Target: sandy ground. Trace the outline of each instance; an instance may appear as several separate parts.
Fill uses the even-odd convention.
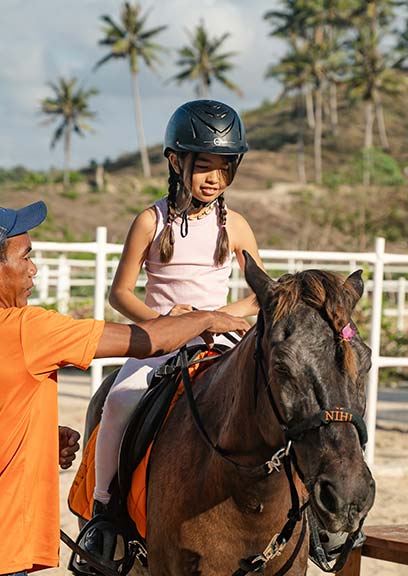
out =
[[[373,471],[377,485],[377,495],[375,504],[365,524],[408,524],[408,419],[405,424],[391,422],[384,420],[379,420],[380,427],[376,434],[376,463]],[[82,432],[90,387],[88,382],[82,378],[63,375],[60,379],[59,390],[60,423],[68,425]],[[68,492],[78,465],[79,457],[71,469],[60,472],[61,492],[61,528],[75,538],[77,531],[76,518],[69,512],[66,502]],[[408,576],[408,567],[364,558],[361,572],[362,576]],[[66,568],[69,556],[69,551],[63,543],[61,549],[61,568],[43,571],[44,576],[57,576],[70,575]],[[316,576],[324,573],[311,564],[307,575]],[[406,414],[408,418],[408,405]]]

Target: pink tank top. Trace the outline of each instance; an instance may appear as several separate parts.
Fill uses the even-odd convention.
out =
[[[159,245],[160,235],[166,223],[167,215],[167,199],[163,198],[156,203],[157,225],[156,232],[145,261],[145,269],[147,276],[145,304],[162,314],[166,314],[176,304],[187,304],[203,310],[213,310],[226,305],[228,292],[228,280],[231,270],[231,253],[222,265],[216,266],[214,262],[214,257],[219,229],[218,218],[218,205],[207,215],[201,219],[188,220],[188,235],[184,238],[180,235],[181,218],[177,218],[173,223],[173,228],[175,240],[173,257],[169,263],[160,263]]]

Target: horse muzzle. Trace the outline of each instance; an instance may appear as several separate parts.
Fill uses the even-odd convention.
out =
[[[362,519],[364,519],[374,502],[375,490],[375,483],[370,471],[364,463],[364,469],[352,478],[339,474],[323,474],[319,476],[313,487],[311,494],[311,501],[314,513],[321,527],[328,532],[332,533],[343,532],[350,533],[357,529]]]

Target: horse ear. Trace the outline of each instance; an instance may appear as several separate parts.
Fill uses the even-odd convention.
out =
[[[244,250],[243,253],[245,260],[245,277],[248,284],[255,294],[260,305],[262,306],[266,304],[266,295],[272,291],[276,283],[276,282],[267,275],[257,264],[253,258],[248,252]]]
[[[364,282],[362,276],[363,270],[359,269],[348,276],[344,283],[344,287],[350,287],[357,293],[358,297],[352,300],[352,309],[354,307],[363,294],[364,290]]]

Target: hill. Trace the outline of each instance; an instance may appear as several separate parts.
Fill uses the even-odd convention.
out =
[[[324,185],[320,187],[296,183],[296,133],[290,99],[277,104],[265,103],[256,110],[243,112],[251,151],[244,158],[235,180],[226,195],[228,205],[243,214],[251,224],[261,247],[351,250],[372,250],[374,236],[382,235],[386,237],[389,249],[405,252],[408,235],[408,202],[404,169],[408,164],[408,116],[405,112],[408,106],[408,93],[385,103],[385,113],[390,143],[389,155],[376,151],[375,185],[368,189],[361,186],[361,147],[364,130],[364,115],[362,107],[352,107],[344,101],[340,105],[338,135],[334,136],[327,128],[324,133],[323,149]],[[1,204],[16,207],[43,198],[50,209],[47,223],[34,232],[33,237],[49,240],[93,240],[97,225],[107,226],[110,241],[122,243],[130,224],[137,213],[166,193],[166,164],[161,155],[161,146],[150,149],[153,177],[149,182],[141,178],[136,168],[136,155],[128,154],[106,164],[104,191],[97,191],[94,181],[94,171],[88,168],[76,175],[77,182],[64,192],[61,183],[46,183],[47,178],[22,177],[13,182],[4,177],[0,189]],[[313,152],[312,131],[307,132],[305,153],[307,176],[313,179]]]

